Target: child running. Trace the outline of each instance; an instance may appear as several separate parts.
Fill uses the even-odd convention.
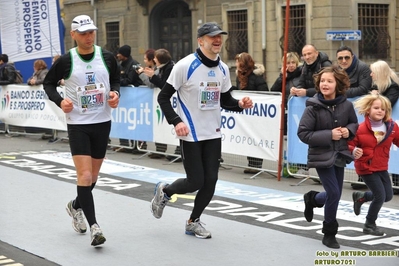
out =
[[[382,95],[370,94],[359,99],[354,103],[355,107],[358,111],[358,113],[365,116],[365,121],[359,125],[359,129],[354,139],[348,142],[351,151],[355,158],[355,166],[356,172],[363,180],[370,190],[366,192],[355,191],[352,195],[354,203],[353,208],[356,215],[360,215],[362,203],[371,201],[363,228],[363,233],[379,236],[385,235],[376,225],[376,221],[380,210],[384,202],[390,201],[393,196],[393,190],[388,171],[389,154],[392,143],[399,147],[399,127],[391,118],[392,108],[389,99]]]
[[[310,191],[304,195],[305,210],[304,215],[307,221],[311,222],[313,218],[313,208],[318,207],[324,207],[324,218],[322,231],[324,235],[322,243],[329,248],[341,248],[335,237],[339,227],[336,217],[338,205],[342,192],[344,173],[344,167],[354,159],[348,148],[347,140],[355,136],[358,126],[358,122],[356,113],[351,102],[347,100],[345,93],[350,85],[349,78],[345,71],[336,66],[324,67],[319,73],[314,75],[316,90],[316,95],[306,101],[306,108],[301,118],[298,129],[298,136],[300,140],[308,145],[308,168],[315,168],[319,176],[325,192]]]

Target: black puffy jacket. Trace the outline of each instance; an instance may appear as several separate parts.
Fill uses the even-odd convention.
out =
[[[347,140],[353,139],[356,133],[358,126],[358,120],[352,102],[348,101],[345,95],[338,96],[333,100],[324,100],[322,95],[318,93],[313,97],[306,100],[306,108],[301,118],[298,129],[298,136],[301,141],[308,145],[308,168],[328,168],[334,165],[338,155],[346,161],[346,163],[350,163],[354,159],[348,148]],[[332,129],[337,127],[345,127],[349,130],[350,134],[348,139],[332,140]]]
[[[297,88],[302,88],[306,89],[306,97],[310,97],[314,96],[316,92],[314,82],[313,75],[319,72],[321,68],[332,65],[332,63],[329,59],[327,54],[323,52],[319,52],[319,54],[315,62],[310,65],[304,64],[302,69],[302,73]]]
[[[370,75],[371,71],[368,65],[362,61],[358,60],[356,56],[354,56],[353,68],[351,65],[350,69],[351,69],[349,73],[347,72],[348,75],[350,79],[350,88],[347,90],[346,95],[349,98],[351,98],[363,95],[368,94],[371,89],[372,81],[372,79]]]
[[[5,63],[0,66],[0,85],[16,84],[16,70],[13,64],[7,63]]]

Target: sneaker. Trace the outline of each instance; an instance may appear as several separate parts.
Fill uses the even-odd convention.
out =
[[[369,223],[366,219],[366,223],[364,224],[363,231],[364,234],[368,234],[378,236],[383,236],[384,234],[384,232],[379,229],[376,225],[375,223]]]
[[[75,231],[79,233],[85,233],[87,229],[86,224],[84,220],[84,215],[82,209],[80,208],[76,210],[77,209],[74,209],[72,205],[73,201],[71,199],[71,201],[67,203],[66,207],[67,213],[68,211],[69,216],[73,218],[72,222],[72,226]]]
[[[168,185],[165,183],[159,182],[156,186],[154,192],[154,197],[151,202],[151,211],[154,217],[158,219],[162,217],[163,211],[164,208],[169,201],[170,199],[163,191],[163,189]]]
[[[91,233],[91,245],[94,246],[100,245],[104,243],[106,240],[106,239],[103,234],[101,229],[100,228],[97,224],[93,224],[90,229]]]
[[[198,238],[204,239],[211,238],[211,233],[203,227],[203,226],[199,219],[198,218],[193,222],[191,222],[187,221],[185,229],[186,229],[185,234],[189,235],[193,235]]]
[[[361,207],[364,202],[365,202],[365,197],[364,199],[365,193],[363,192],[356,191],[352,193],[352,197],[354,204],[353,202],[353,207],[355,215],[359,215],[361,211]]]

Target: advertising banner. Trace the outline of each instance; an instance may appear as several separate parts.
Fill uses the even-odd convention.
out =
[[[39,1],[35,0],[14,1],[6,0],[0,0],[0,7],[1,43],[2,51],[8,55],[11,62],[16,62],[29,60],[33,59],[50,57],[61,53],[61,44],[59,26],[59,18],[58,1],[50,0]]]
[[[66,131],[66,120],[64,112],[55,104],[49,100],[41,85],[39,86],[13,85],[8,85],[6,86],[0,86],[0,97],[1,101],[0,112],[0,120],[8,124],[17,126],[38,127]],[[65,89],[59,87],[58,90],[61,95],[65,95]]]

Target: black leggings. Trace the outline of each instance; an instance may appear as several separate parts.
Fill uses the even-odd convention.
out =
[[[195,142],[180,141],[181,153],[186,174],[186,178],[178,179],[164,189],[164,191],[168,196],[172,196],[174,194],[182,194],[194,192],[198,190],[194,203],[194,207],[191,214],[190,219],[194,220],[200,217],[200,216],[211,200],[213,196],[218,178],[218,173],[220,164],[221,152],[221,140],[220,138],[214,139]]]

